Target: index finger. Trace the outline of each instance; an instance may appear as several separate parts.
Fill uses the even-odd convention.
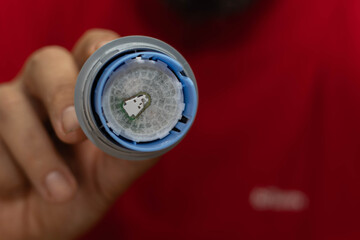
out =
[[[100,29],[91,29],[84,33],[83,35],[78,41],[75,45],[72,51],[73,55],[78,66],[80,68],[89,57],[99,48],[107,43],[120,37],[116,32],[110,30]]]
[[[66,143],[75,143],[84,140],[85,136],[82,132],[75,113],[74,104],[74,92],[78,70],[75,62],[70,52],[63,48],[58,46],[49,46],[41,49],[34,53],[27,62],[22,77],[25,83],[26,91],[36,98],[39,99],[46,109],[54,130],[59,138]]]

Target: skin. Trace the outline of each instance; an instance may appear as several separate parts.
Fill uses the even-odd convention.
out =
[[[119,37],[119,35],[109,30],[95,29],[85,33],[76,44],[72,52],[58,46],[50,46],[42,48],[31,55],[18,75],[13,81],[0,85],[0,233],[1,239],[13,240],[22,239],[72,239],[82,234],[97,222],[116,199],[120,195],[140,176],[156,162],[157,158],[143,161],[128,161],[111,157],[107,155],[93,145],[85,136],[79,127],[73,107],[74,103],[74,91],[76,80],[79,70],[88,57],[97,49],[106,43]]]

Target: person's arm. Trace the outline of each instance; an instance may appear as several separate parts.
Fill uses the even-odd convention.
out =
[[[128,161],[114,158],[105,154],[95,147],[85,136],[79,126],[74,109],[74,89],[78,72],[85,60],[97,49],[107,42],[119,37],[115,32],[97,29],[88,31],[76,44],[72,53],[59,46],[50,46],[40,49],[30,56],[18,76],[11,83],[0,84],[0,233],[1,239],[13,240],[18,239],[72,239],[79,235],[96,223],[115,199],[126,190],[129,185],[155,163],[157,159],[141,161]]]

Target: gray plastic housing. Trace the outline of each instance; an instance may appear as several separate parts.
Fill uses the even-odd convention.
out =
[[[153,152],[143,152],[131,150],[111,140],[101,132],[98,125],[95,120],[91,99],[92,90],[95,83],[95,80],[99,72],[108,61],[119,55],[127,52],[146,51],[156,51],[164,54],[172,58],[182,65],[185,73],[192,81],[197,91],[197,86],[194,74],[186,60],[179,52],[169,45],[164,42],[154,38],[142,36],[126,36],[113,41],[105,45],[99,49],[86,61],[81,70],[78,77],[75,89],[75,107],[77,116],[81,127],[86,136],[101,150],[114,157],[129,160],[143,160],[157,157],[162,155],[170,150],[178,144],[185,136],[185,133],[179,141],[165,149]]]

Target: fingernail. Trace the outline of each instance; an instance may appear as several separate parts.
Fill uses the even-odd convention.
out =
[[[72,194],[72,190],[70,185],[69,183],[61,173],[57,171],[54,171],[49,173],[46,177],[45,183],[49,194],[51,198],[57,201],[62,201],[66,200],[70,198]]]
[[[63,112],[62,119],[63,129],[66,134],[77,130],[80,126],[76,115],[75,108],[74,106],[69,106],[71,107],[67,107]]]

